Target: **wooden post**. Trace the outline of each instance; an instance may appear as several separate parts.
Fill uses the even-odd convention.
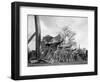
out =
[[[30,42],[36,34],[36,32],[34,32],[30,38],[29,37],[28,44],[30,43]]]
[[[40,23],[39,16],[35,15],[35,22],[36,34],[36,55],[38,60],[40,57],[40,48],[41,38],[41,34]]]

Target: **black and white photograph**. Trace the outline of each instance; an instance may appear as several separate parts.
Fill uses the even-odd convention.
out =
[[[69,16],[61,16],[37,15],[27,15],[27,25],[28,33],[27,35],[28,39],[27,43],[28,47],[28,66],[43,66],[60,65],[74,65],[81,64],[79,65],[88,64],[88,17]]]
[[[11,67],[11,78],[15,80],[35,79],[48,78],[66,77],[81,76],[93,75],[97,75],[97,44],[97,15],[97,7],[91,6],[70,5],[52,4],[39,3],[23,2],[13,2],[12,5],[12,30],[11,34],[12,40],[12,51],[11,62],[12,60]]]

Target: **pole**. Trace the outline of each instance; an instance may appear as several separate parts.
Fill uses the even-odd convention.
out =
[[[41,34],[40,23],[39,16],[35,15],[35,22],[36,34],[36,55],[38,60],[40,57],[40,48],[41,38]]]

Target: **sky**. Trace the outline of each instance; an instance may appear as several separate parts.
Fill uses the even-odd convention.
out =
[[[79,44],[81,48],[87,48],[88,50],[88,18],[86,17],[73,17],[69,16],[71,17],[65,16],[39,16],[39,22],[41,30],[41,36],[43,39],[43,36],[47,35],[56,36],[60,31],[61,33],[62,28],[66,27],[67,26],[73,31],[76,33],[75,37],[75,41],[76,41],[78,46]],[[32,34],[33,33],[35,32],[34,14],[33,16],[31,15],[29,16],[28,17],[28,39]],[[35,44],[35,37],[30,43],[29,45],[31,49],[36,48],[33,46],[31,46]]]

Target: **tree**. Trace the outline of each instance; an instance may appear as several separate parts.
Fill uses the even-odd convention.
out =
[[[74,36],[77,34],[73,31],[72,31],[70,27],[66,26],[62,29],[62,32],[60,34],[64,40],[64,44],[67,43],[67,44],[72,45],[76,45],[75,38]],[[68,39],[66,43],[66,39],[66,37]]]

